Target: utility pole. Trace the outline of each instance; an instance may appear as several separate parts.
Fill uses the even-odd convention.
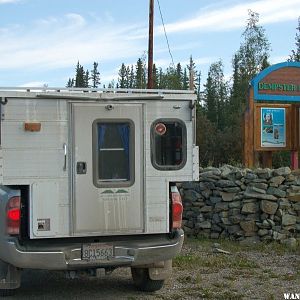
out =
[[[153,89],[153,30],[154,10],[154,0],[150,0],[149,15],[149,33],[148,52],[148,86],[147,84],[148,89]]]

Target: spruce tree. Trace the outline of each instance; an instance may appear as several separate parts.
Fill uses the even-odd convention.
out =
[[[298,19],[298,27],[295,29],[297,30],[295,40],[296,49],[294,50],[292,50],[292,54],[290,56],[289,61],[300,62],[300,16]]]
[[[100,80],[100,73],[98,69],[98,64],[99,63],[95,62],[93,64],[93,70],[92,68],[91,73],[92,87],[94,88],[98,88],[101,83]]]
[[[136,65],[135,83],[135,88],[140,89],[145,89],[146,87],[146,74],[144,62],[142,58],[139,58]]]
[[[73,78],[69,78],[69,79],[66,85],[67,88],[71,88],[74,87],[74,79]]]
[[[84,86],[85,88],[89,88],[90,87],[89,82],[90,79],[89,72],[87,69],[84,74]]]
[[[225,127],[226,119],[225,108],[227,101],[227,83],[225,82],[223,68],[223,64],[221,60],[212,64],[209,69],[207,81],[205,85],[204,96],[204,106],[207,117],[211,122],[215,124],[217,128],[221,130]]]
[[[127,69],[124,63],[123,62],[118,73],[118,86],[121,88],[128,88],[128,74]]]
[[[131,65],[129,73],[128,86],[130,88],[134,88],[135,76],[134,72],[134,68],[133,65]]]
[[[187,70],[188,69],[184,68],[182,80],[182,86],[183,90],[188,90],[189,88],[189,79],[187,74]]]
[[[82,65],[80,65],[79,60],[77,63],[75,77],[75,87],[85,87],[85,82],[86,78],[85,77],[85,73],[84,69]]]
[[[154,65],[153,63],[153,71],[152,69],[153,75],[153,85],[154,89],[158,89],[159,87],[159,77],[158,70],[155,63]]]

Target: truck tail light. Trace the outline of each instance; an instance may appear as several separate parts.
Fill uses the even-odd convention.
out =
[[[12,235],[18,235],[20,231],[21,211],[21,200],[19,196],[14,197],[10,198],[6,206],[6,230],[7,234]]]
[[[183,207],[181,197],[179,192],[176,186],[172,186],[171,189],[172,210],[172,229],[177,229],[181,228],[182,224],[182,219]]]

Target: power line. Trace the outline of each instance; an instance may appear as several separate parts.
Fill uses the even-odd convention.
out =
[[[167,34],[165,27],[164,21],[161,9],[159,0],[157,0],[158,5],[161,19],[163,27],[166,40],[168,48],[169,53],[172,61],[173,68],[175,69],[175,65],[171,51],[168,39]]]

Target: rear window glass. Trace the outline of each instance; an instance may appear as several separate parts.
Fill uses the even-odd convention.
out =
[[[94,126],[94,130],[96,134],[96,147],[94,156],[95,160],[94,168],[96,168],[95,176],[97,185],[99,186],[116,185],[120,186],[129,185],[133,179],[133,164],[134,162],[132,158],[134,149],[133,136],[133,126],[131,122],[97,122]]]
[[[153,166],[157,169],[162,170],[170,170],[181,169],[185,165],[186,161],[186,129],[185,125],[182,121],[178,120],[158,120],[153,123],[151,130],[151,139],[152,161]]]

